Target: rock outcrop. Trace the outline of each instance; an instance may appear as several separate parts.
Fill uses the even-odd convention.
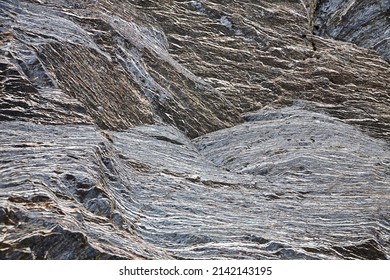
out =
[[[314,34],[323,36],[327,38],[331,38],[354,43],[362,47],[373,49],[380,53],[385,60],[390,61],[390,0],[372,0],[358,1],[352,0],[348,1],[336,0],[327,0],[325,1],[314,1],[316,6],[313,16],[313,30]]]
[[[0,259],[170,259],[260,258],[264,259],[390,259],[390,114],[388,22],[388,1],[176,1],[103,1],[4,0],[0,5]]]

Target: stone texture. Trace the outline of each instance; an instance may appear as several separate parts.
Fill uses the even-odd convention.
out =
[[[313,26],[314,34],[320,35],[325,37],[354,43],[360,46],[373,49],[380,53],[385,60],[390,61],[390,0],[371,0],[359,1],[351,0],[347,1],[335,0],[311,2],[318,2],[314,11]]]
[[[390,117],[388,45],[388,1],[222,1],[104,1],[4,0],[0,5],[0,259],[232,259],[390,259]]]

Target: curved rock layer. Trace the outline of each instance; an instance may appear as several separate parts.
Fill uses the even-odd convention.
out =
[[[390,259],[390,133],[389,64],[383,59],[388,57],[386,1],[228,1],[104,1],[4,0],[0,5],[0,259],[219,259],[232,258],[261,259]],[[367,21],[348,21],[351,14]],[[349,41],[361,46],[325,38],[329,37]],[[374,31],[383,32],[383,36],[371,36]]]
[[[390,62],[390,0],[366,0],[362,1],[350,0],[346,1],[342,0],[327,0],[325,1],[312,1],[316,7],[314,11],[313,26],[314,34],[354,43],[360,46],[373,49],[380,53],[384,59]]]

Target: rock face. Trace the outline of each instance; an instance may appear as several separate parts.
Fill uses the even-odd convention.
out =
[[[170,259],[210,259],[233,258],[265,259],[390,259],[390,90],[388,1],[222,1],[78,1],[18,1],[4,0],[0,5],[0,259]]]
[[[313,28],[314,34],[354,43],[362,47],[371,48],[380,53],[385,60],[390,61],[390,0],[370,0],[360,1],[350,0],[346,1],[340,0],[330,0],[328,1],[313,1],[312,6],[316,6],[314,13],[314,21]]]

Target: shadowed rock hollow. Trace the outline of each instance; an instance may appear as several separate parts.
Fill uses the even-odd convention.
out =
[[[225,259],[390,259],[390,90],[388,1],[135,1],[18,1],[4,0],[0,5],[0,259]]]
[[[312,6],[315,7],[313,17],[313,32],[318,35],[354,43],[360,46],[376,50],[385,60],[390,61],[390,31],[389,27],[390,23],[390,0],[371,0],[359,1],[351,0],[347,1],[335,0],[327,1],[312,1]]]

